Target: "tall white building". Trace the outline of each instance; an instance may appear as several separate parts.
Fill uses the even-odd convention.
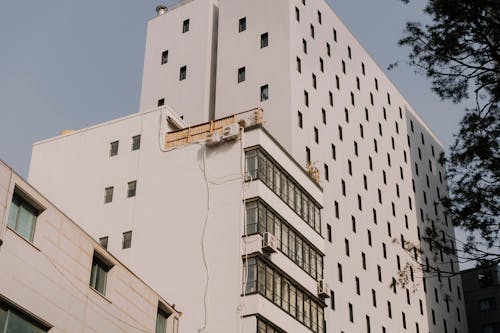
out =
[[[435,228],[447,242],[453,240],[453,229],[437,203],[447,192],[444,167],[438,162],[444,147],[323,0],[197,0],[181,2],[178,6],[161,11],[149,22],[139,114],[37,143],[34,149],[29,179],[84,226],[95,238],[110,236],[110,250],[186,310],[182,331],[233,332],[241,326],[245,332],[256,332],[257,321],[281,332],[405,332],[467,332],[460,279],[408,269],[408,285],[395,284],[399,272],[416,260],[448,270],[459,270],[452,257],[443,253],[436,255],[421,239],[428,228]],[[183,145],[172,144],[165,117],[169,114],[179,128],[223,118],[237,124],[242,116],[233,114],[259,107],[264,110],[264,122],[254,125],[258,115],[247,116],[239,143],[233,141],[210,148],[205,147],[206,135],[197,132],[220,123],[190,127]],[[269,232],[278,238],[279,252],[268,256],[252,246],[248,234]],[[262,228],[245,227],[241,212],[244,207],[257,215]],[[121,233],[133,231],[132,249],[120,249]],[[326,283],[331,289],[323,309],[316,285]],[[252,173],[251,152],[255,146],[264,151],[257,163],[257,173]],[[321,176],[319,189],[303,172],[317,168]],[[178,250],[179,256],[162,263],[162,250]],[[241,289],[247,265],[249,270],[257,266],[256,274]],[[422,245],[423,253],[408,253],[408,244]],[[247,172],[244,176],[240,163],[244,152],[247,158]],[[280,224],[265,224],[263,211]],[[103,203],[103,193],[115,196],[112,203]],[[176,280],[175,288],[163,282],[168,278]],[[138,137],[141,141],[140,149],[133,149]],[[255,216],[247,212],[246,223]]]

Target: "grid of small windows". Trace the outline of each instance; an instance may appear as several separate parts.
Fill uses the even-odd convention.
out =
[[[246,203],[246,228],[247,235],[259,234],[262,235],[268,231],[276,237],[278,249],[316,280],[323,279],[323,255],[298,232],[293,228],[279,215],[260,199],[251,201]]]
[[[361,138],[354,142],[354,156],[365,158],[364,152],[367,146],[373,142],[373,152],[368,158],[369,169],[376,172],[376,183],[380,183],[379,174],[383,183],[378,192],[366,192],[368,189],[367,178],[372,175],[364,175],[363,180],[364,191],[362,197],[358,194],[358,208],[362,208],[361,201],[370,202],[372,200],[365,200],[365,196],[378,196],[380,205],[390,203],[391,210],[379,209],[378,219],[387,223],[387,230],[388,238],[392,237],[391,223],[385,219],[395,220],[401,216],[405,216],[403,229],[410,230],[410,224],[414,222],[403,211],[407,210],[420,209],[421,215],[425,212],[434,210],[436,218],[439,212],[437,205],[431,206],[433,202],[437,202],[443,193],[447,192],[446,188],[437,186],[435,190],[431,184],[438,179],[442,185],[444,180],[444,170],[439,168],[438,157],[440,152],[435,149],[432,139],[430,141],[426,130],[418,127],[419,121],[414,122],[409,118],[408,123],[414,133],[407,137],[409,149],[397,143],[404,139],[406,125],[402,131],[398,120],[403,118],[402,106],[394,106],[397,100],[392,98],[392,91],[387,91],[384,86],[386,80],[382,77],[376,77],[367,72],[369,71],[364,62],[359,62],[357,66],[352,66],[352,62],[335,57],[334,63],[329,57],[325,57],[328,78],[320,74],[313,81],[312,87],[324,96],[325,92],[329,92],[330,103],[333,107],[333,95],[330,90],[336,86],[340,92],[340,80],[338,72],[342,71],[345,75],[348,71],[360,73],[350,78],[344,78],[342,91],[347,91],[345,98],[335,99],[339,107],[332,112],[332,120],[344,116],[347,124],[337,125],[338,133],[337,139],[335,128],[322,127],[322,143],[330,141],[332,158],[337,161],[336,151],[344,153],[346,149],[342,141],[353,142],[351,138],[352,131],[349,121],[359,127],[359,134]],[[314,37],[319,43],[320,49],[319,56],[330,55],[330,43],[332,43],[332,37],[330,33],[323,40],[323,30],[311,20],[307,21],[308,16],[304,15],[301,19],[303,23],[305,32],[313,30],[312,23],[316,26]],[[365,163],[358,167],[354,158],[352,162],[339,153],[339,161],[342,163],[342,170],[350,173],[360,171],[366,167]],[[404,267],[403,256],[400,260],[397,254],[392,255],[393,246],[391,242],[387,241],[386,255],[390,256],[391,263],[393,257],[397,259],[397,267]],[[304,52],[317,56],[316,44],[311,44],[307,51],[307,42],[303,39]],[[351,59],[356,50],[345,44],[341,46],[346,51],[346,59]],[[408,207],[405,203],[408,185],[411,179],[414,195],[408,199]],[[357,87],[358,95],[347,90],[348,80],[354,80],[350,82]],[[414,153],[419,148],[420,161],[412,169]],[[307,104],[315,105],[316,92],[307,96]],[[341,113],[343,109],[350,101],[352,106],[351,118],[345,108],[343,116]],[[359,120],[357,109],[364,112],[366,123]],[[307,119],[319,121],[324,118],[324,111],[317,117],[312,116]],[[368,206],[368,211],[373,208],[373,222],[377,224],[377,212],[373,207]],[[346,194],[347,185],[344,181],[341,188],[346,197],[350,199],[351,195]],[[412,173],[419,173],[415,179],[420,176],[425,182],[412,180]],[[355,183],[349,185],[349,192],[356,195]],[[337,42],[337,31],[332,27],[333,36],[333,42]],[[312,123],[308,131],[319,128],[318,124]],[[422,218],[422,222],[434,222],[433,217],[428,218],[426,213],[426,221]],[[399,224],[393,223],[393,230],[399,232]],[[442,257],[441,262],[449,263],[442,253],[438,258]],[[429,190],[418,189],[421,184],[425,184]],[[335,212],[338,218],[339,203],[336,203]],[[361,90],[362,87],[371,87],[372,91]],[[304,88],[311,89],[310,80]],[[373,111],[366,108],[370,104],[374,106]],[[356,198],[352,197],[352,205],[356,205]],[[368,143],[363,145],[363,140],[366,136]],[[324,110],[325,105],[320,105],[319,110]],[[402,181],[393,182],[397,176]],[[401,161],[402,165],[398,165],[400,157],[405,162]],[[421,209],[420,204],[430,207]],[[326,161],[322,161],[326,172]],[[411,165],[403,170],[404,164]],[[298,42],[305,36],[299,36]],[[330,170],[337,170],[334,161],[334,168]],[[392,186],[389,190],[385,185]],[[443,221],[448,222],[444,215]],[[425,154],[429,155],[430,159],[426,158]],[[366,106],[362,105],[366,99]],[[348,163],[346,168],[343,163]],[[392,125],[393,121],[395,126],[387,126]],[[334,68],[334,72],[329,70]],[[352,151],[352,147],[347,147]],[[338,184],[336,179],[334,183]],[[335,123],[329,119],[331,123]],[[331,185],[323,185],[326,187]],[[300,70],[305,70],[305,67]],[[452,264],[451,269],[454,269]]]
[[[247,274],[247,282],[244,286],[246,294],[258,293],[266,298],[282,309],[314,332],[319,333],[323,332],[324,316],[324,303],[320,301],[309,293],[294,281],[292,281],[269,263],[258,257],[248,258],[247,265],[248,269]]]
[[[271,189],[276,194],[312,228],[321,235],[320,205],[315,202],[299,184],[272,159],[269,156],[261,147],[246,151],[246,170],[247,180],[251,180],[259,179]]]

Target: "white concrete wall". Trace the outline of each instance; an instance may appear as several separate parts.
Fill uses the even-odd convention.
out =
[[[94,240],[44,197],[4,164],[0,162],[0,239],[4,240],[0,248],[0,296],[14,307],[20,307],[52,327],[51,332],[151,332],[155,330],[157,310],[159,301],[174,314],[168,318],[168,333],[174,333],[174,318],[179,318],[180,314],[176,312],[158,294],[107,252]],[[22,192],[31,202],[44,209],[37,218],[33,243],[27,241],[6,225],[11,200],[15,187],[17,192]],[[95,250],[113,265],[108,274],[105,297],[89,287],[91,266]]]
[[[207,294],[207,332],[236,332],[240,324],[239,310],[242,279],[241,275],[243,222],[242,217],[243,207],[241,166],[242,146],[239,140],[205,150],[203,143],[195,143],[165,152],[160,149],[159,142],[164,142],[159,129],[160,110],[125,118],[34,144],[30,174],[30,180],[81,224],[95,238],[109,236],[108,249],[121,260],[144,277],[145,281],[164,294],[184,312],[181,332],[192,332],[204,326],[204,295],[207,275],[204,264],[202,246],[204,242],[209,275]],[[322,202],[322,192],[296,163],[262,130],[256,129],[244,134],[244,147],[261,146],[298,182],[318,201]],[[259,180],[245,185],[245,198],[261,197],[318,248],[323,251],[323,239]],[[282,254],[278,253],[272,256],[272,262],[312,293],[316,293],[317,282]],[[126,183],[137,179],[137,197],[126,199]],[[121,249],[122,232],[133,231],[131,249]],[[114,202],[103,204],[104,189],[108,186],[115,186]],[[140,151],[130,151],[130,138],[140,133],[142,139]],[[118,156],[108,157],[109,142],[120,140]],[[284,322],[288,315],[277,309],[279,321]],[[203,237],[205,222],[207,234]],[[80,161],[93,161],[87,164]]]
[[[156,108],[158,100],[164,98],[165,104],[171,107],[190,124],[194,124],[208,121],[210,111],[214,104],[211,80],[213,67],[216,60],[213,48],[215,25],[214,17],[218,14],[213,0],[198,0],[196,1],[186,1],[182,5],[170,9],[164,14],[151,19],[148,24],[140,108],[142,112]],[[179,81],[179,71],[182,66],[187,66],[187,79]],[[168,63],[161,65],[161,55],[164,50],[169,50]],[[189,19],[189,32],[182,33],[182,24],[185,19]]]
[[[287,147],[291,146],[292,139],[290,131],[291,121],[289,113],[280,110],[290,108],[290,60],[289,56],[290,42],[290,29],[289,16],[290,6],[288,1],[271,1],[261,0],[247,1],[219,0],[219,18],[217,78],[216,119],[259,106],[266,110],[265,121],[265,127],[270,130],[281,145]],[[269,100],[260,102],[260,86],[269,85]],[[239,67],[246,67],[246,81],[239,83],[237,81]],[[268,32],[269,38],[269,45],[261,49],[261,34]],[[239,19],[246,17],[246,31],[239,32]]]

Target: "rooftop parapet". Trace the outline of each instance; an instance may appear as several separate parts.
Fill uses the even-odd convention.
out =
[[[191,143],[205,140],[215,133],[222,134],[225,127],[234,124],[238,124],[240,127],[245,128],[264,123],[263,122],[263,109],[259,108],[255,108],[250,110],[235,114],[230,116],[194,126],[183,129],[170,132],[165,135],[165,149],[170,149]]]

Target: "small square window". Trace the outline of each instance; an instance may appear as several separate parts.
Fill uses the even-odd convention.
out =
[[[138,150],[140,149],[141,139],[141,135],[137,135],[132,137],[132,148],[131,146],[132,151]]]
[[[119,142],[120,141],[115,141],[110,143],[110,148],[109,155],[110,157],[115,156],[118,154]]]
[[[157,107],[159,107],[164,106],[165,102],[165,100],[166,99],[162,98],[158,100],[157,103]]]
[[[260,98],[261,102],[269,99],[269,88],[267,84],[263,86],[261,86],[260,91]]]
[[[135,197],[136,195],[136,191],[137,181],[132,181],[128,183],[127,197]]]
[[[168,63],[168,56],[169,52],[170,51],[166,50],[162,52],[161,61],[161,63],[162,65]]]
[[[238,69],[238,83],[244,82],[245,80],[246,71],[245,67],[242,67]]]
[[[108,247],[108,243],[109,237],[107,236],[103,236],[105,237],[100,237],[99,240],[99,244],[105,249],[109,248]]]
[[[107,276],[108,272],[112,267],[94,254],[91,271],[90,281],[89,285],[94,289],[103,295],[105,295],[106,290]]]
[[[267,32],[262,34],[261,35],[261,48],[264,48],[268,46],[269,40],[268,34]]]
[[[239,19],[239,32],[242,32],[246,30],[246,17],[244,17]]]
[[[187,68],[186,66],[182,66],[180,69],[179,78],[180,81],[185,80],[187,75]]]
[[[190,21],[191,20],[187,19],[183,21],[182,29],[182,33],[185,33],[189,31],[189,27]]]
[[[8,222],[8,226],[17,232],[21,236],[25,239],[31,242],[33,241],[34,231],[35,229],[37,216],[39,215],[39,211],[31,204],[20,196],[14,192],[12,199],[9,214]]]
[[[105,190],[104,203],[108,203],[112,202],[113,198],[113,194],[114,188],[112,187],[106,187]]]
[[[127,249],[131,247],[132,237],[132,231],[128,231],[123,233],[122,245],[122,249]]]

